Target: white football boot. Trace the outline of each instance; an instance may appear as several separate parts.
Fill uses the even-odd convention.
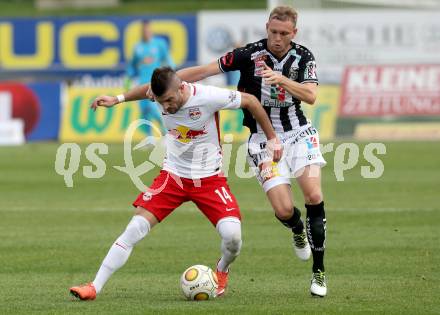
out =
[[[307,237],[305,229],[304,229],[302,233],[298,234],[293,233],[293,245],[295,253],[301,260],[306,261],[310,258],[311,254],[311,250]]]
[[[310,291],[312,295],[322,297],[326,296],[327,292],[326,282],[325,277],[325,272],[321,272],[319,269],[318,272],[312,274],[311,284]]]

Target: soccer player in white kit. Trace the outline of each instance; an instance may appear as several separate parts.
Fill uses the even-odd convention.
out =
[[[228,280],[229,266],[239,254],[241,247],[241,219],[239,207],[221,171],[222,158],[218,120],[218,110],[245,108],[251,112],[263,130],[271,145],[270,150],[276,163],[282,157],[282,148],[269,119],[259,101],[250,94],[197,84],[190,84],[182,81],[170,67],[163,67],[155,70],[152,77],[151,86],[155,99],[162,105],[164,125],[167,129],[166,155],[161,172],[146,191],[139,194],[133,205],[136,209],[135,214],[125,230],[114,243],[103,261],[93,282],[70,288],[71,294],[82,300],[94,300],[113,273],[125,264],[134,246],[148,234],[150,230],[184,202],[192,200],[216,228],[221,237],[221,247],[222,255],[217,264],[216,273],[218,280],[217,296],[224,295]],[[99,106],[109,107],[121,102],[121,97],[100,96],[92,103],[92,108]]]

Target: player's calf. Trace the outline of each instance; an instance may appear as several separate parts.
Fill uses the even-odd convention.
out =
[[[70,288],[70,293],[81,300],[94,300],[105,284],[109,279],[113,273],[124,265],[128,259],[135,245],[147,235],[151,227],[147,219],[139,215],[135,215],[129,223],[124,231],[113,244],[103,261],[99,269],[93,282],[86,285],[77,286]]]
[[[292,241],[295,253],[300,259],[305,261],[309,259],[311,254],[311,250],[308,242],[306,233],[304,227],[303,221],[301,219],[301,213],[298,208],[294,207],[293,214],[290,218],[286,219],[280,219],[277,215],[276,217],[283,225],[292,230],[293,234],[293,238]]]
[[[239,254],[241,249],[242,242],[241,237],[241,224],[238,218],[226,218],[217,222],[217,229],[222,239],[221,247],[222,255],[220,259],[217,264],[217,268],[216,273],[218,281],[218,287],[216,293],[217,296],[222,296],[225,292],[228,283],[229,267]]]
[[[313,272],[316,273],[319,271],[324,272],[324,253],[325,249],[326,227],[326,222],[324,206],[324,201],[319,204],[315,205],[306,205],[307,211],[307,219],[306,223],[307,227],[307,234],[312,252],[313,256]]]

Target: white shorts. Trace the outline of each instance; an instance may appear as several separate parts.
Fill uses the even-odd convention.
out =
[[[251,134],[248,143],[248,154],[247,159],[250,166],[254,171],[259,182],[262,186],[265,192],[278,185],[283,184],[290,184],[290,179],[300,170],[309,165],[319,165],[321,168],[327,164],[321,153],[319,143],[319,135],[317,130],[309,124],[298,129],[277,135],[283,145],[284,152],[281,160],[277,163],[273,162],[266,149],[266,144],[267,140],[264,134],[257,133]]]

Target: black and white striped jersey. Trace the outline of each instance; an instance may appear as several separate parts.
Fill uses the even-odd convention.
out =
[[[238,90],[252,94],[260,100],[269,117],[276,132],[286,132],[308,123],[301,108],[301,101],[294,97],[278,85],[268,85],[263,82],[261,75],[265,63],[275,71],[280,73],[294,81],[301,83],[311,82],[318,83],[315,60],[313,55],[306,47],[292,42],[290,50],[280,60],[273,56],[267,47],[267,39],[248,44],[244,47],[239,48],[227,53],[218,60],[220,69],[224,72],[239,70],[241,75],[238,85]],[[249,128],[251,133],[262,132],[262,131],[249,111],[243,109],[244,113],[243,124]]]

